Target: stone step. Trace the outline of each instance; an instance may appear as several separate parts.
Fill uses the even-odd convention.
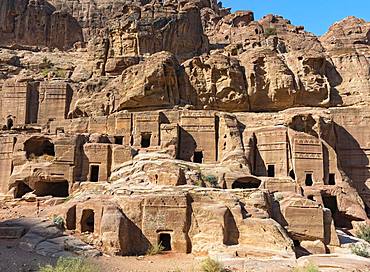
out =
[[[1,226],[0,229],[0,239],[17,239],[21,238],[24,233],[24,229],[23,227],[15,226]]]

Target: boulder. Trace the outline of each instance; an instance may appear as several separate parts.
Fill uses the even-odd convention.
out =
[[[244,79],[243,70],[237,59],[228,57],[221,54],[215,54],[205,57],[197,57],[187,61],[183,64],[184,68],[184,90],[181,94],[182,100],[187,101],[201,109],[211,109],[225,111],[245,111],[249,110],[248,96],[246,90],[246,83]]]

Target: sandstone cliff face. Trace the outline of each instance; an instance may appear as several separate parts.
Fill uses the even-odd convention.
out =
[[[201,19],[199,10],[196,6],[186,5],[178,10],[171,6],[154,6],[135,7],[137,8],[132,7],[125,11],[113,21],[109,29],[110,35],[109,39],[110,45],[110,53],[112,57],[119,55],[139,55],[152,54],[161,51],[168,51],[179,57],[179,59],[185,59],[201,53],[207,50],[207,41],[205,36],[203,36],[203,30],[201,26]]]
[[[369,61],[370,51],[370,24],[365,22],[366,21],[353,17],[349,17],[335,24],[334,24],[325,35],[320,38],[321,41],[327,51],[327,53],[332,60],[336,69],[339,74],[338,84],[336,87],[337,91],[340,96],[340,100],[339,102],[345,105],[351,105],[362,102],[368,101],[370,86],[370,65]]]
[[[296,106],[328,106],[330,101],[330,84],[325,74],[326,60],[322,55],[304,56],[298,53],[279,54],[275,51],[268,48],[259,48],[246,51],[239,56],[241,63],[245,68],[245,73],[248,84],[248,93],[250,97],[250,110],[255,111],[263,111],[280,110]]]
[[[153,55],[144,62],[126,69],[123,73],[116,81],[120,81],[114,87],[119,88],[118,92],[113,91],[113,95],[118,95],[119,99],[111,99],[118,105],[113,105],[112,111],[117,111],[142,107],[151,108],[172,107],[179,103],[179,89],[177,75],[179,71],[179,65],[174,55],[166,52],[160,52]],[[109,90],[109,85],[106,90]]]
[[[245,69],[245,74],[248,84],[248,94],[250,98],[250,106],[252,111],[265,111],[290,107],[294,105],[296,93],[298,89],[294,74],[283,60],[275,51],[267,49],[257,49],[253,50],[250,50],[240,55],[241,62]]]
[[[157,19],[163,17],[175,15],[179,9],[183,8],[188,3],[189,3],[201,10],[207,9],[218,14],[220,9],[216,0],[166,0],[162,1],[150,0],[51,0],[50,2],[58,9],[65,10],[69,12],[73,17],[77,19],[83,29],[84,37],[88,40],[97,35],[100,35],[103,29],[107,28],[107,22],[111,22],[125,14],[130,15],[131,19],[148,20],[154,17]],[[127,21],[121,24],[121,26],[127,24]],[[194,22],[188,22],[194,25]]]
[[[174,55],[168,52],[159,52],[148,57],[144,62],[131,66],[124,70],[122,74],[109,83],[103,90],[91,93],[89,97],[83,96],[77,99],[71,114],[77,116],[107,115],[119,111],[131,109],[143,109],[147,110],[161,108],[172,107],[179,104],[180,96],[178,78],[180,67],[177,60]]]
[[[122,62],[122,59],[129,57],[147,56],[162,51],[168,51],[174,54],[181,61],[208,51],[208,41],[203,32],[200,9],[207,7],[211,7],[211,3],[207,1],[168,1],[161,3],[154,1],[53,1],[58,8],[70,12],[79,22],[83,29],[84,37],[89,43],[89,50],[94,51],[93,58],[101,74],[109,73],[114,65],[116,72],[122,72],[127,66],[117,67],[117,62]]]
[[[43,201],[45,196],[73,198],[58,207],[70,230],[90,233],[93,241],[110,254],[142,254],[152,245],[170,240],[167,250],[203,255],[214,253],[243,258],[291,258],[301,250],[320,253],[335,252],[341,244],[334,227],[352,229],[368,220],[370,205],[369,140],[370,114],[368,110],[370,86],[369,69],[370,28],[368,22],[351,17],[335,24],[324,36],[319,38],[280,16],[268,15],[256,22],[252,11],[231,12],[215,0],[30,0],[3,0],[0,4],[0,192],[4,197]]]
[[[68,49],[72,47],[74,43],[83,41],[81,27],[72,15],[64,11],[57,11],[49,2],[42,0],[27,0],[11,1],[5,0],[0,3],[0,35],[1,45],[12,46],[43,46],[62,49]]]
[[[233,111],[264,111],[283,110],[290,107],[301,106],[314,106],[327,107],[331,105],[352,104],[366,100],[362,94],[357,95],[359,87],[366,91],[369,87],[367,63],[368,41],[368,24],[360,20],[350,18],[336,25],[320,40],[312,34],[304,31],[303,27],[295,27],[286,19],[273,15],[268,15],[258,21],[254,21],[253,12],[239,12],[231,14],[212,1],[172,1],[161,3],[150,1],[60,1],[52,1],[53,5],[40,2],[21,2],[12,7],[6,2],[2,3],[3,13],[10,9],[20,10],[23,3],[26,14],[38,4],[45,16],[54,16],[58,26],[65,25],[64,30],[74,33],[81,38],[81,27],[88,45],[88,62],[78,65],[72,77],[74,81],[83,80],[104,75],[116,77],[122,74],[129,67],[145,60],[149,55],[162,51],[169,51],[181,62],[187,60],[182,66],[184,71],[177,79],[180,85],[178,98],[170,103],[165,103],[163,107],[189,104],[199,108]],[[53,47],[57,44],[66,47],[73,45],[74,35],[70,35],[66,38],[62,35],[52,36],[61,31],[53,31],[46,25],[43,32],[47,37],[31,40],[35,36],[18,40],[20,45],[28,44]],[[76,30],[70,28],[70,24],[61,24],[59,14],[66,14],[63,18],[69,22],[72,14],[76,18],[74,23],[80,27]],[[3,33],[7,32],[14,17],[4,16]],[[349,72],[349,65],[358,71],[356,76]],[[353,36],[346,38],[343,28],[349,29],[346,33]],[[206,57],[200,55],[207,52],[209,47],[211,51]],[[12,40],[17,40],[22,35],[15,35]],[[102,114],[99,106],[96,113]],[[16,20],[22,20],[23,16],[18,16]],[[341,25],[354,25],[346,28]],[[79,96],[83,97],[83,93],[79,91]],[[337,45],[333,48],[334,39]],[[101,89],[107,84],[101,84]],[[346,59],[351,61],[348,65]]]
[[[249,108],[246,81],[245,83],[243,69],[237,59],[228,57],[221,54],[214,54],[207,57],[199,57],[191,59],[183,64],[185,72],[183,76],[184,76],[183,94],[185,95],[184,100],[194,105],[198,108],[222,110],[227,111],[247,111]]]

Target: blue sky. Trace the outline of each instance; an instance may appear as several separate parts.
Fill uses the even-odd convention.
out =
[[[304,25],[306,30],[314,33],[318,35],[324,34],[333,23],[351,15],[370,21],[370,0],[222,0],[223,6],[226,7],[231,7],[233,11],[240,10],[252,10],[255,14],[255,18],[258,19],[269,13],[281,15],[286,18],[292,21],[293,25]]]

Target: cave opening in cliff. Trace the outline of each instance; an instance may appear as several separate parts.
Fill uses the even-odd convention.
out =
[[[239,244],[239,240],[240,234],[237,224],[234,217],[232,213],[228,208],[226,212],[224,215],[224,219],[223,238],[223,244],[227,246],[237,245]]]
[[[75,230],[76,228],[76,206],[72,206],[72,207],[68,209],[66,216],[66,226],[67,230]]]
[[[268,165],[267,170],[267,176],[270,177],[275,177],[275,165]]]
[[[203,151],[195,151],[193,155],[193,162],[196,163],[201,163],[199,164],[203,163]]]
[[[98,182],[99,180],[99,175],[100,169],[99,165],[91,165],[90,168],[90,181],[93,182]]]
[[[335,225],[336,226],[340,225],[337,218],[339,210],[338,209],[337,197],[336,196],[326,195],[322,195],[322,199],[323,201],[324,207],[330,209]]]
[[[315,201],[314,198],[314,196],[313,195],[309,195],[308,197],[307,195],[307,199],[312,200],[310,201]]]
[[[289,176],[294,180],[296,179],[295,173],[293,169],[292,168],[289,172]]]
[[[164,249],[162,250],[166,251],[170,251],[172,250],[171,243],[171,235],[168,233],[160,233],[159,236],[159,242],[158,244],[162,245]]]
[[[94,211],[91,209],[85,209],[87,210],[83,210],[81,220],[81,232],[88,232],[92,233],[94,232],[95,216]]]
[[[24,145],[24,149],[26,153],[26,157],[27,159],[31,159],[35,157],[48,156],[55,156],[55,152],[54,145],[51,141],[50,139],[43,137],[39,137],[35,136],[37,137],[32,137],[25,142]]]
[[[114,143],[118,145],[123,145],[124,141],[124,136],[115,136],[114,139]]]
[[[336,184],[335,181],[335,174],[334,173],[330,173],[329,176],[329,180],[328,181],[329,185],[335,185]]]
[[[22,181],[21,181],[17,183],[15,191],[15,198],[21,198],[26,194],[33,191],[27,184]]]
[[[261,183],[261,182],[259,179],[247,177],[245,178],[240,178],[236,180],[232,183],[232,189],[255,189],[260,187]]]
[[[35,183],[35,195],[36,195],[40,197],[46,196],[61,197],[68,197],[69,195],[69,185],[68,181],[52,182],[43,182],[39,181]]]
[[[152,134],[150,133],[143,133],[141,136],[141,146],[142,148],[146,148],[150,147],[151,143],[151,138]]]
[[[313,184],[313,174],[311,173],[306,173],[305,184],[307,186],[312,186]]]
[[[12,128],[14,124],[13,118],[12,117],[8,117],[7,120],[7,125],[6,126],[8,130],[12,129]]]

